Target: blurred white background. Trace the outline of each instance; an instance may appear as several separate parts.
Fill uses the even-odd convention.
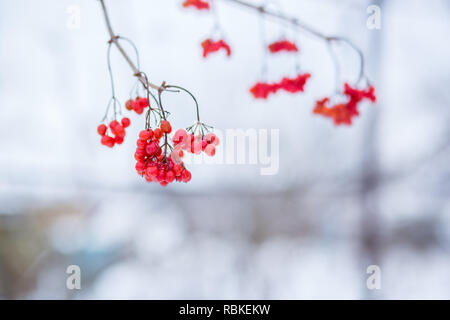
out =
[[[144,116],[130,115],[132,122],[123,145],[111,150],[101,146],[96,130],[111,94],[106,61],[108,35],[98,0],[0,0],[0,298],[87,299],[121,298],[152,299],[301,299],[305,298],[374,299],[450,298],[450,160],[450,79],[450,6],[447,0],[418,1],[280,0],[285,11],[326,34],[344,35],[360,46],[366,55],[367,71],[377,90],[378,104],[362,104],[360,116],[352,127],[335,127],[329,120],[311,114],[315,100],[333,92],[334,68],[324,43],[304,33],[298,33],[302,68],[313,75],[303,95],[280,94],[262,102],[254,100],[247,90],[259,79],[263,57],[259,16],[223,1],[216,1],[220,22],[234,53],[229,60],[221,54],[202,60],[200,42],[210,35],[214,21],[211,15],[181,8],[181,1],[106,0],[115,33],[132,39],[139,50],[142,68],[154,83],[168,82],[189,88],[199,99],[202,119],[218,129],[280,129],[280,169],[277,175],[261,176],[258,165],[190,165],[193,177],[189,184],[173,184],[166,188],[148,184],[135,173],[133,156],[137,134],[144,126]],[[170,95],[165,100],[175,127],[186,127],[195,121],[194,107],[186,95]],[[114,49],[112,63],[118,98],[125,103],[135,79],[120,55]],[[276,57],[269,60],[269,77],[274,80],[285,74],[294,75],[292,57]],[[344,80],[354,79],[358,64],[354,53],[343,48],[340,52]],[[82,269],[82,290],[66,290],[66,268],[73,263]],[[368,291],[366,267],[373,264],[381,266],[382,289]],[[373,3],[381,7],[382,23],[381,30],[368,30],[366,8]],[[280,25],[266,20],[268,40],[279,36]],[[79,28],[69,27],[74,10],[80,14]]]

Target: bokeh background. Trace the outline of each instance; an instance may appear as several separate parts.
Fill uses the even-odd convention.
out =
[[[230,60],[219,54],[203,61],[199,43],[210,34],[215,21],[212,15],[182,9],[180,0],[106,0],[115,33],[133,39],[140,52],[142,68],[156,84],[165,81],[191,89],[199,99],[203,120],[219,129],[280,129],[280,169],[277,175],[261,176],[258,165],[190,165],[194,179],[188,184],[175,184],[165,188],[148,184],[135,174],[133,155],[138,132],[144,125],[144,118],[134,115],[124,145],[111,150],[101,146],[96,130],[111,94],[106,62],[107,34],[98,0],[0,0],[0,299],[188,299],[375,299],[450,298],[450,145],[450,47],[447,40],[450,29],[450,6],[447,0],[336,1],[280,0],[283,10],[326,34],[344,35],[361,47],[366,56],[368,74],[377,89],[379,102],[375,105],[365,104],[352,127],[335,127],[329,120],[312,115],[313,101],[334,91],[334,68],[324,42],[304,33],[293,33],[269,19],[264,23],[268,40],[278,38],[282,32],[299,39],[301,67],[313,75],[303,95],[280,94],[262,102],[253,100],[247,89],[259,79],[263,59],[260,17],[223,0],[217,1],[217,16],[234,52]],[[193,104],[185,95],[172,95],[165,100],[175,127],[186,127],[194,122]],[[120,55],[114,50],[112,59],[117,95],[124,102],[135,80]],[[277,57],[269,59],[269,79],[295,74],[292,57]],[[338,48],[343,81],[354,79],[358,61],[353,52],[344,47]],[[82,275],[82,290],[66,289],[66,267],[79,264]],[[367,7],[373,4],[381,6],[381,30],[367,29]],[[367,290],[367,266],[378,265],[381,269],[381,290]],[[73,24],[73,14],[79,12],[79,26]]]

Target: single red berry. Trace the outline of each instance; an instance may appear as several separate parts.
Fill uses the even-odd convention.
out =
[[[186,183],[190,181],[191,179],[191,174],[188,170],[184,170],[182,174],[182,181]]]
[[[139,105],[139,107],[143,109],[149,106],[148,99],[146,98],[140,98],[138,99],[137,100],[137,101]]]
[[[157,167],[149,167],[146,169],[146,173],[148,176],[152,176],[154,177],[158,174],[158,170]]]
[[[146,150],[147,154],[151,156],[155,154],[158,150],[159,148],[157,144],[155,143],[151,143],[146,146]]]
[[[202,146],[202,150],[206,150],[205,149],[208,145],[208,143],[206,139],[203,139],[201,142]]]
[[[121,121],[122,126],[125,128],[129,127],[131,123],[130,119],[128,117],[124,117]]]
[[[98,131],[99,135],[103,136],[105,135],[107,130],[107,126],[104,124],[100,124],[97,128],[97,133]]]
[[[112,130],[115,135],[119,137],[124,138],[126,134],[125,130],[123,126],[119,124],[117,124]]]
[[[213,144],[209,144],[205,149],[205,153],[209,156],[214,156],[215,154],[215,146]]]
[[[180,176],[182,173],[184,169],[182,165],[180,164],[175,164],[174,169],[175,174],[176,176]]]
[[[104,136],[102,136],[101,140],[101,144],[102,144],[108,147],[112,148],[114,146],[115,142],[114,138],[111,137],[106,135]]]
[[[175,180],[175,173],[172,171],[168,171],[166,174],[166,178],[167,182],[171,183],[172,182]]]

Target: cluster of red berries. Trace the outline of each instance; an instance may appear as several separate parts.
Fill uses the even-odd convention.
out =
[[[216,41],[215,41],[211,39],[207,39],[202,42],[203,53],[203,57],[205,58],[212,53],[216,52],[222,49],[226,51],[227,56],[231,56],[231,48],[223,39]]]
[[[199,10],[206,10],[210,9],[210,6],[208,2],[201,0],[185,0],[183,3],[183,7],[187,8],[189,7],[193,7]]]
[[[278,53],[283,51],[290,52],[297,52],[299,51],[298,48],[295,43],[287,40],[282,40],[274,42],[268,46],[270,52],[273,53]]]
[[[344,88],[344,95],[348,98],[347,102],[341,103],[336,104],[330,107],[328,104],[330,99],[326,97],[316,102],[315,107],[313,111],[315,114],[319,114],[332,119],[336,125],[346,124],[347,125],[352,125],[352,118],[359,115],[358,104],[365,99],[369,100],[372,102],[376,101],[375,91],[373,86],[370,86],[369,88],[361,90],[351,87],[349,84],[345,83]]]
[[[215,156],[216,148],[219,144],[219,140],[217,136],[213,133],[209,133],[205,135],[200,135],[188,134],[186,130],[182,129],[177,130],[172,138],[173,144],[174,142],[175,149],[181,152],[180,157],[184,156],[183,155],[183,150],[184,150],[193,154],[200,154],[202,151],[209,156]]]
[[[125,104],[125,108],[130,111],[134,110],[137,114],[142,114],[145,108],[149,106],[149,102],[147,98],[143,98],[138,96],[134,100],[132,99],[127,100]]]
[[[303,74],[299,74],[297,77],[293,78],[284,77],[280,82],[272,83],[259,82],[254,85],[250,90],[255,98],[263,99],[267,99],[270,94],[274,94],[280,90],[283,90],[291,93],[302,92],[304,91],[304,86],[311,75],[308,73]]]
[[[125,130],[131,123],[129,118],[126,117],[122,118],[120,123],[116,120],[110,121],[109,128],[114,137],[107,135],[108,128],[105,124],[101,124],[97,127],[97,131],[101,137],[101,144],[111,148],[116,144],[122,144],[124,140],[126,134]]]

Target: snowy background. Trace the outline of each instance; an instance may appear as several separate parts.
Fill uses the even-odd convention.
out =
[[[305,298],[374,299],[450,298],[450,44],[450,6],[447,0],[381,1],[281,0],[283,9],[322,32],[346,36],[362,48],[366,56],[368,73],[376,87],[379,101],[376,105],[363,104],[353,127],[335,127],[329,120],[311,114],[315,100],[333,92],[334,68],[323,42],[305,33],[293,34],[268,20],[265,24],[268,39],[276,39],[282,31],[299,38],[301,67],[313,75],[303,95],[280,94],[266,101],[255,101],[247,91],[259,79],[263,59],[259,16],[221,0],[216,2],[221,26],[234,51],[230,60],[220,54],[202,60],[200,42],[210,35],[214,21],[210,14],[182,9],[180,0],[106,0],[115,33],[132,39],[139,49],[142,68],[155,84],[164,81],[191,89],[199,99],[203,121],[219,129],[280,129],[280,169],[277,175],[261,176],[257,165],[189,165],[194,179],[188,184],[175,184],[165,188],[148,184],[135,174],[133,155],[138,132],[144,125],[143,116],[130,115],[132,123],[123,146],[110,150],[100,145],[96,130],[111,94],[106,62],[108,36],[98,0],[0,0],[0,299],[91,299],[118,298],[155,299],[301,299]],[[185,127],[195,122],[192,102],[184,95],[172,95],[166,99],[175,127]],[[116,50],[112,59],[117,95],[124,103],[134,82],[132,73]],[[270,58],[268,78],[275,80],[284,74],[294,75],[292,57]],[[351,51],[340,48],[344,81],[354,79],[358,61]],[[82,272],[82,290],[66,289],[67,265],[79,265]],[[366,8],[373,3],[381,7],[382,21],[381,30],[368,30]],[[381,269],[381,290],[366,289],[366,267],[377,264]],[[72,25],[74,12],[79,12],[79,27]]]

